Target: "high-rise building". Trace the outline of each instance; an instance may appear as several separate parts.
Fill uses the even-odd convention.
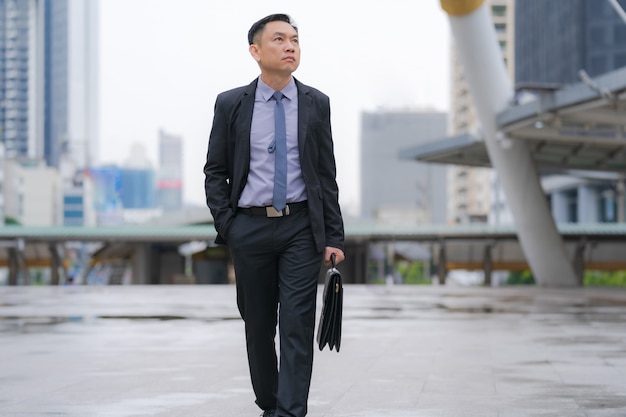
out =
[[[44,25],[42,0],[1,0],[0,5],[0,141],[5,145],[5,158],[39,158],[43,157],[43,79],[44,60],[43,29]]]
[[[388,111],[364,112],[361,116],[361,191],[360,195],[361,217],[387,223],[415,224],[432,223],[445,223],[445,167],[436,165],[400,159],[400,151],[443,137],[446,131],[447,114],[433,111],[406,111]]]
[[[121,201],[124,209],[146,209],[155,207],[155,177],[153,169],[129,168],[122,168],[121,175],[121,179],[122,187],[120,193]]]
[[[516,0],[515,9],[515,36],[516,42],[515,79],[516,85],[533,84],[568,84],[580,82],[579,70],[584,70],[592,77],[626,66],[626,24],[620,17],[609,0],[554,0],[548,1],[526,0]],[[618,0],[618,4],[626,9],[626,0]]]
[[[498,183],[495,172],[488,168],[470,167],[455,165],[448,168],[448,190],[447,194],[448,202],[448,222],[453,223],[487,222],[489,215],[494,192],[500,194],[493,186]],[[449,133],[456,135],[469,133],[480,136],[478,122],[467,82],[454,47],[451,54],[452,60],[452,91]],[[514,80],[514,47],[514,10],[515,0],[488,0],[496,35],[510,78]]]
[[[183,157],[183,142],[182,137],[170,134],[161,129],[159,132],[159,164],[157,178],[158,205],[165,211],[170,211],[182,208],[183,194],[183,171],[182,167]]]
[[[98,0],[45,0],[45,60],[44,83],[45,87],[44,132],[44,146],[45,158],[50,166],[57,166],[67,164],[80,169],[94,165],[98,160],[98,52]]]
[[[83,168],[97,159],[98,101],[98,0],[1,0],[0,6],[0,138],[5,146],[6,158],[24,157],[45,159],[49,166],[58,167],[61,157],[69,159],[78,167]]]
[[[59,197],[63,194],[63,216],[57,220],[67,224],[85,224],[83,208],[92,206],[91,202],[76,202],[86,197],[85,190],[75,179],[97,159],[98,129],[98,0],[0,0],[0,141],[4,147],[4,156],[9,159],[45,160],[48,166],[60,169],[62,182]],[[8,190],[9,195],[20,190]]]

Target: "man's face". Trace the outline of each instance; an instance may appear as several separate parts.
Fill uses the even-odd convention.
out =
[[[260,34],[258,34],[254,44],[249,47],[250,52],[259,65],[263,72],[279,75],[290,75],[298,68],[300,60],[300,49],[297,31],[289,23],[281,21],[268,22]]]

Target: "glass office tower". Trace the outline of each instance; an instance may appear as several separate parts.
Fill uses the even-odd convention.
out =
[[[5,149],[4,155],[6,158],[29,157],[34,158],[40,156],[43,151],[41,140],[43,125],[42,105],[43,101],[43,13],[42,1],[32,0],[0,0],[0,140]]]
[[[552,0],[548,1],[526,0],[515,0],[515,76],[516,84],[540,83],[547,84],[568,84],[580,82],[579,72],[582,68],[592,77],[626,66],[626,23],[621,19],[608,0]],[[622,7],[626,9],[626,0],[617,0]]]

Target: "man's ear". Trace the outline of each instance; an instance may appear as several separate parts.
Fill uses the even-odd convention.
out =
[[[253,44],[249,46],[249,51],[252,57],[258,62],[260,61],[260,57],[258,49],[259,49],[257,45],[255,44]]]

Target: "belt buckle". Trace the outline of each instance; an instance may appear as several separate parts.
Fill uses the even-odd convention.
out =
[[[284,209],[280,211],[276,210],[273,206],[269,206],[265,207],[267,217],[281,217],[290,214],[289,205],[286,205]]]

